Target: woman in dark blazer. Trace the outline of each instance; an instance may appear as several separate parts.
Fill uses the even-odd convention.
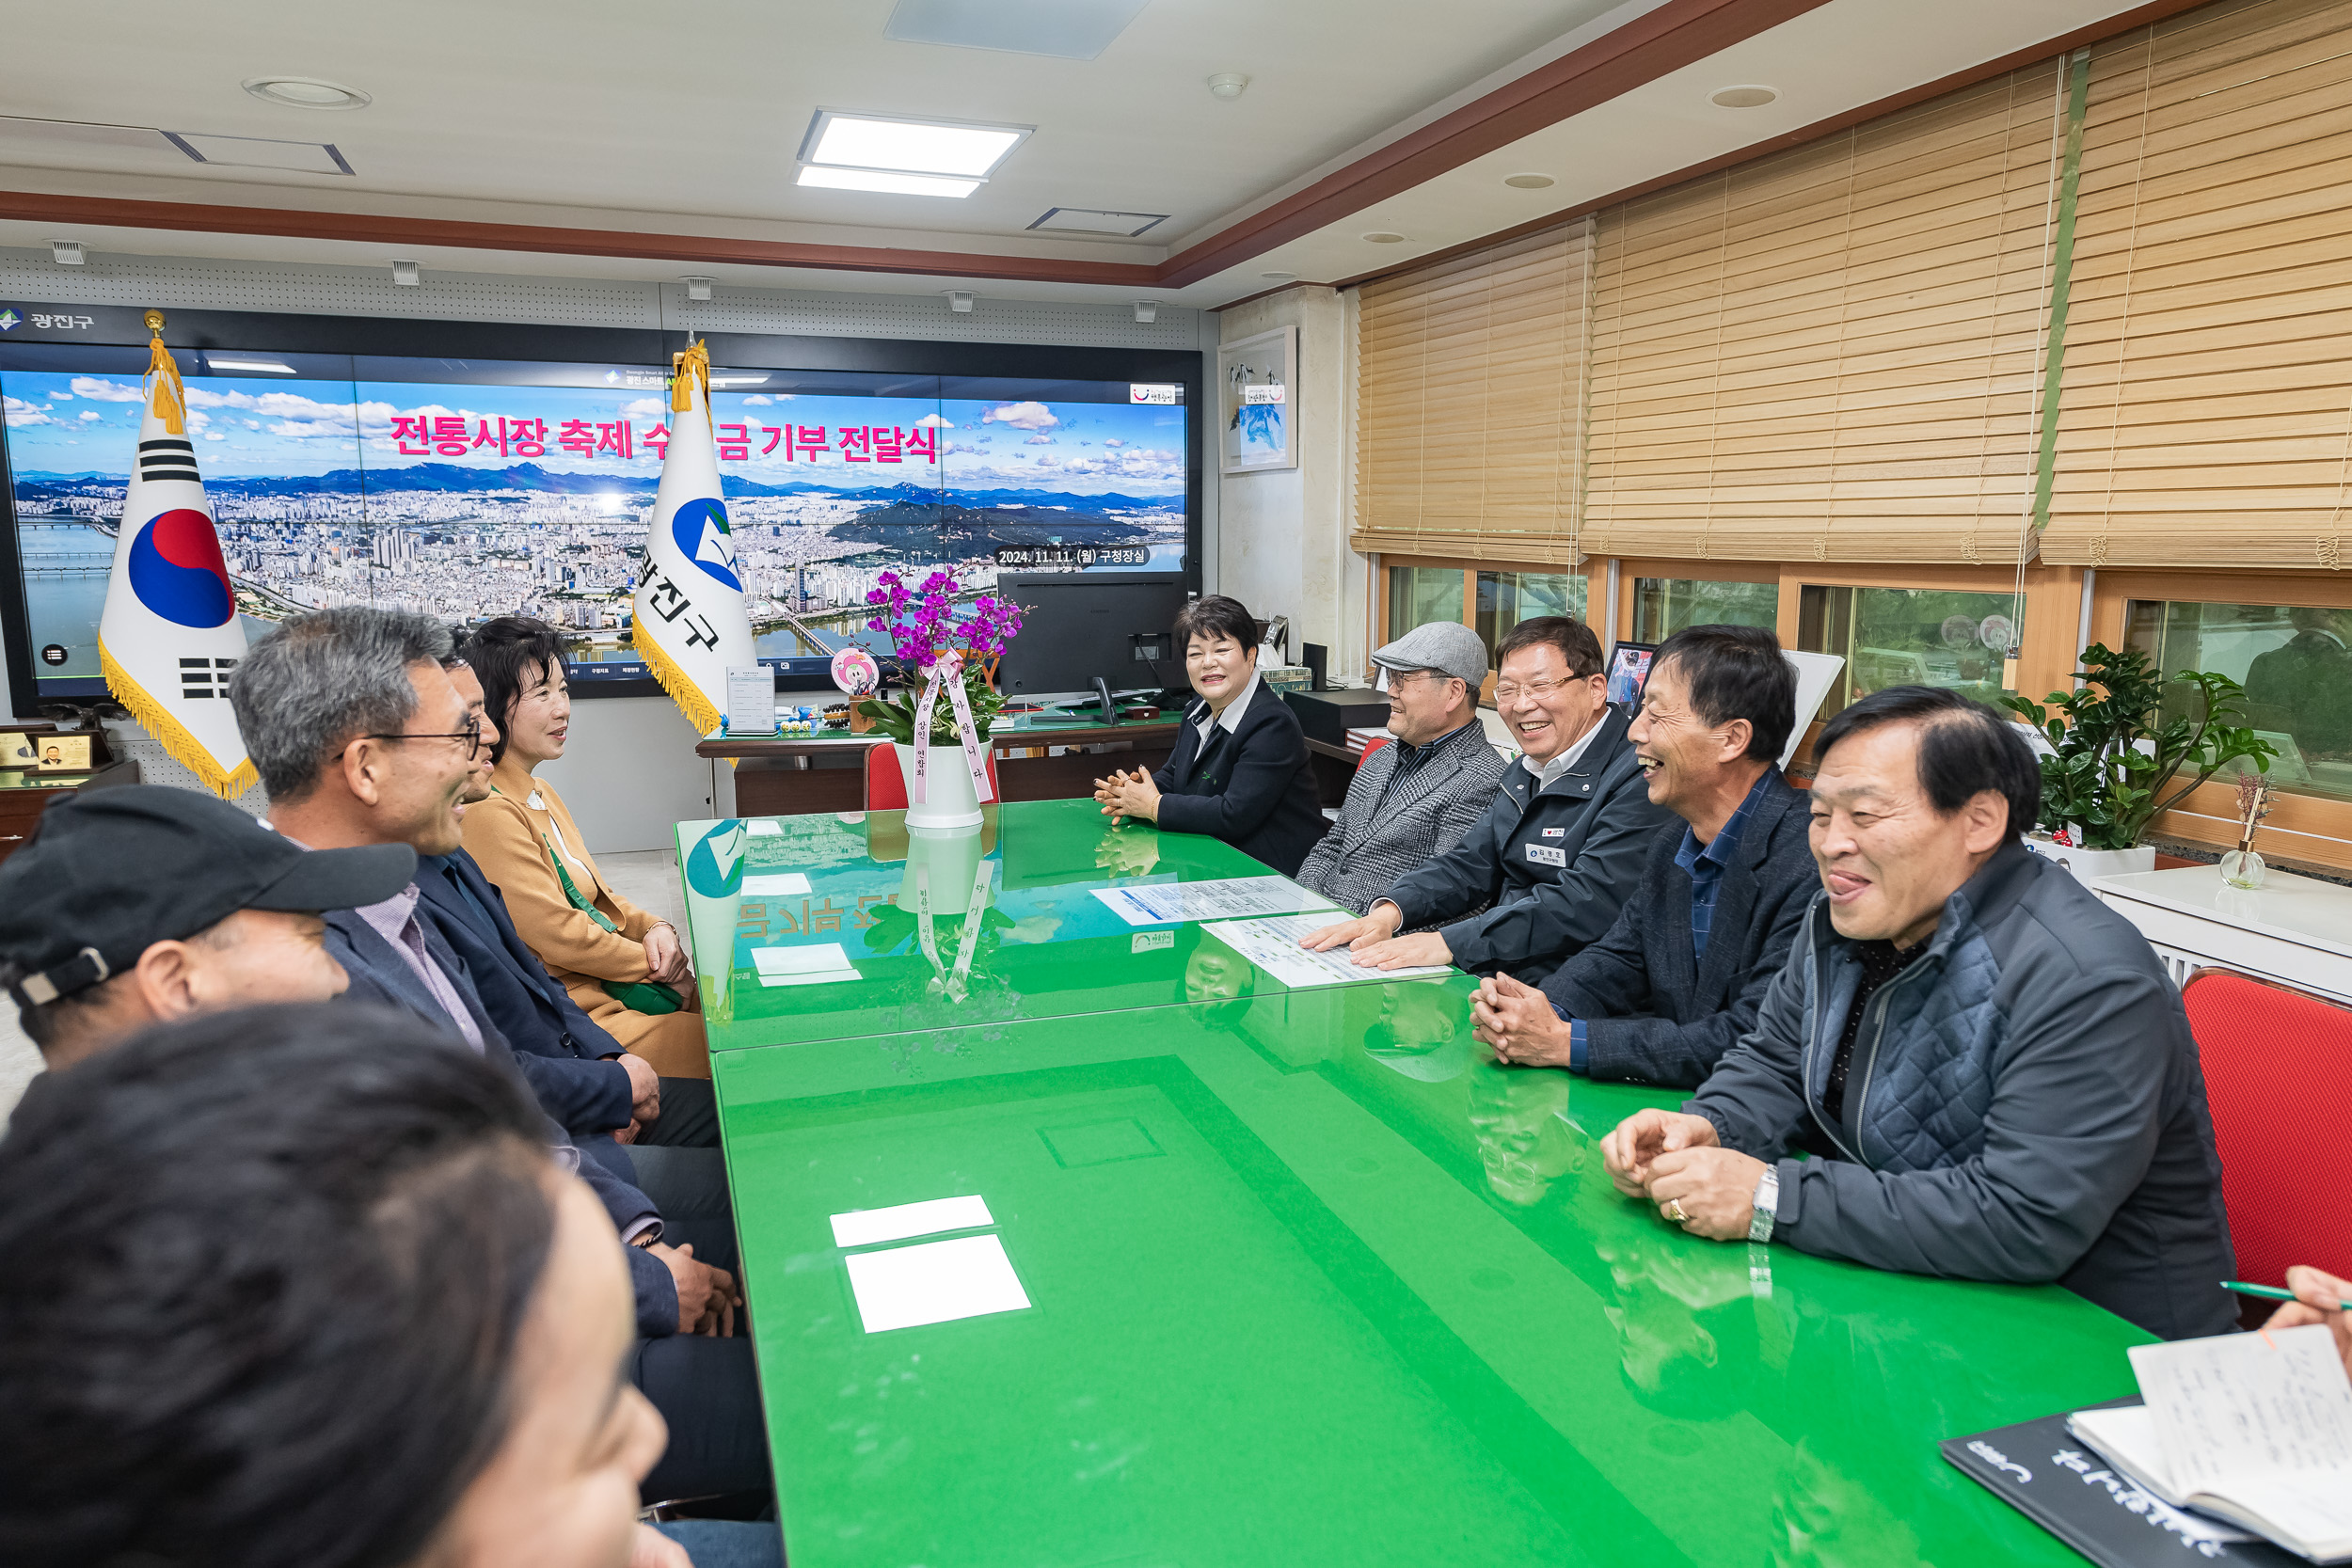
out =
[[[1211,833],[1285,875],[1295,875],[1308,852],[1327,832],[1301,725],[1279,693],[1257,678],[1258,625],[1244,606],[1230,597],[1210,594],[1188,605],[1175,621],[1175,637],[1185,648],[1188,678],[1200,700],[1187,706],[1170,759],[1154,774],[1115,772],[1096,784],[1095,796],[1107,816],[1154,821],[1162,831]]]

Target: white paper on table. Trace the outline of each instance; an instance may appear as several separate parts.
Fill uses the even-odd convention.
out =
[[[844,1248],[897,1241],[941,1231],[993,1226],[994,1222],[983,1198],[977,1194],[845,1212],[829,1217],[836,1245]]]
[[[1208,925],[1202,928],[1290,988],[1299,989],[1372,981],[1413,979],[1454,973],[1451,965],[1402,967],[1385,970],[1356,965],[1346,946],[1317,953],[1299,946],[1302,938],[1331,923],[1333,911],[1318,911]]]
[[[747,872],[743,879],[741,892],[744,896],[778,896],[809,895],[812,891],[809,879],[805,873],[793,872],[753,875]]]
[[[865,1332],[871,1333],[1027,1308],[1031,1306],[997,1235],[989,1234],[851,1255],[845,1261]]]
[[[1332,901],[1280,876],[1270,875],[1188,882],[1152,882],[1089,890],[1126,922],[1136,926],[1253,917],[1313,909],[1331,910]]]
[[[762,985],[771,987],[818,984],[855,980],[861,977],[839,942],[793,946],[770,946],[752,948],[752,957]]]
[[[781,825],[773,819],[754,819],[747,825],[746,832],[748,836],[782,836]]]

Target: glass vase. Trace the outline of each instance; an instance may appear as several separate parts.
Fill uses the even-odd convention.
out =
[[[2249,848],[2227,851],[2219,858],[2218,868],[2223,880],[2228,886],[2243,889],[2258,889],[2263,886],[2266,873],[2265,862],[2259,853]]]

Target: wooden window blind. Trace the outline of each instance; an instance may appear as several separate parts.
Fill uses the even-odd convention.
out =
[[[2265,0],[2203,8],[2094,48],[2085,109],[2055,483],[2042,555],[2051,562],[2096,565],[2341,568],[2347,477],[2352,477],[2352,5],[2343,0]]]
[[[1359,302],[1355,547],[1360,551],[1573,565],[1579,559],[1575,505],[1581,457],[1592,224],[1588,221],[1363,287]]]
[[[2063,112],[2058,61],[2029,67],[1827,139],[1606,211],[1598,223],[1588,475],[1581,539],[1592,553],[1677,558],[1897,562],[2015,563],[2029,524],[2042,331]]]

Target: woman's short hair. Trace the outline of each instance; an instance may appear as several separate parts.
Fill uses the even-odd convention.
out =
[[[1494,661],[1497,668],[1515,652],[1540,645],[1550,645],[1560,652],[1572,676],[1584,679],[1601,673],[1604,662],[1598,640],[1585,622],[1571,616],[1538,616],[1520,622],[1506,634],[1498,645]]]
[[[159,1026],[34,1085],[0,1139],[0,1244],[10,1262],[0,1277],[0,1560],[23,1568],[143,1563],[279,1568],[390,1568],[418,1559],[506,1434],[512,1353],[552,1246],[554,1216],[540,1116],[518,1083],[412,1017],[382,1008],[341,1004],[248,1008]]]
[[[1190,602],[1179,613],[1173,626],[1174,639],[1180,648],[1186,647],[1195,637],[1210,640],[1230,639],[1246,650],[1257,648],[1260,638],[1258,622],[1238,600],[1220,594],[1209,594]]]
[[[485,710],[500,734],[491,752],[493,767],[501,762],[508,743],[507,730],[510,718],[525,689],[542,671],[550,676],[561,672],[568,680],[568,663],[561,632],[549,623],[531,617],[510,616],[488,620],[474,629],[457,652],[476,674],[484,689]]]

